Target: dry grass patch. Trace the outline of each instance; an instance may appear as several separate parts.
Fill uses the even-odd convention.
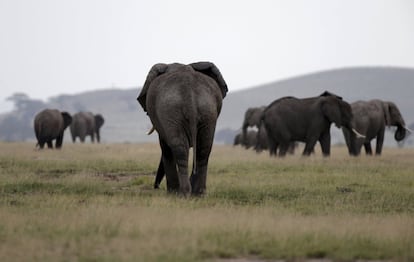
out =
[[[307,159],[297,155],[279,159],[229,146],[215,146],[210,161],[208,181],[208,192],[205,197],[184,199],[166,193],[164,183],[161,190],[152,190],[153,176],[159,161],[159,145],[141,144],[64,145],[61,151],[35,151],[31,143],[0,143],[0,257],[7,261],[200,261],[227,258],[283,259],[290,260],[315,258],[345,261],[353,261],[358,259],[407,261],[414,260],[414,174],[414,149],[385,149],[382,157],[349,157],[344,147],[334,147],[331,158],[324,158],[317,154]]]

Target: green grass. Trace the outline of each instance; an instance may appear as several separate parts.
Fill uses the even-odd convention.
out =
[[[330,158],[322,158],[319,152],[307,159],[297,155],[279,159],[233,147],[215,146],[211,154],[206,197],[185,199],[166,193],[164,180],[160,190],[153,190],[152,185],[159,158],[159,146],[150,144],[65,145],[61,151],[44,150],[36,151],[31,143],[0,143],[0,257],[2,261],[216,261],[229,258],[239,258],[257,260],[288,260],[327,259],[337,261],[372,260],[387,261],[413,261],[414,255],[414,149],[385,149],[381,157],[349,157],[344,147],[335,147]]]

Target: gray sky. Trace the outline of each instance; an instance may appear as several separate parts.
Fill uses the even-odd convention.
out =
[[[0,112],[9,109],[12,105],[3,101],[15,92],[24,92],[32,98],[45,99],[61,94],[75,94],[83,91],[115,87],[125,88],[142,85],[151,66],[159,62],[175,62],[188,63],[205,60],[212,61],[219,67],[231,91],[316,71],[343,67],[372,65],[414,67],[414,1],[406,0],[257,0],[253,1],[237,0],[211,0],[207,1],[185,0],[69,0],[0,0]]]

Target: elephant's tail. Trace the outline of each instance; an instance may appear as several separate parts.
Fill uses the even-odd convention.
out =
[[[198,129],[197,126],[197,121],[196,116],[193,116],[189,117],[190,132],[191,136],[191,140],[190,147],[192,147],[193,151],[193,159],[192,176],[197,174],[196,161],[197,163],[197,133]]]
[[[192,131],[192,135],[193,153],[193,169],[192,173],[195,174],[197,173],[196,165],[197,155],[197,128],[195,123]]]

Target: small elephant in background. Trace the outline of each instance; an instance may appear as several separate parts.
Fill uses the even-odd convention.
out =
[[[265,110],[266,106],[263,106],[259,107],[252,107],[247,109],[245,113],[242,128],[242,135],[245,136],[247,135],[247,128],[250,127],[255,127],[258,129],[260,128],[261,120],[262,115],[264,110]]]
[[[187,196],[191,194],[198,195],[204,194],[206,190],[207,172],[208,161],[212,147],[217,119],[221,111],[222,101],[227,94],[228,88],[218,68],[212,62],[198,62],[186,65],[177,63],[169,64],[160,63],[153,66],[149,72],[143,87],[137,99],[143,109],[148,115],[159,137],[159,141],[162,153],[154,185],[157,189],[165,173],[167,183],[167,190]],[[193,166],[190,178],[188,176],[189,147],[193,147]]]
[[[368,101],[358,101],[351,104],[353,115],[353,124],[357,130],[365,136],[365,138],[359,138],[347,129],[343,129],[344,137],[348,148],[349,154],[355,156],[359,155],[363,144],[367,155],[372,155],[371,140],[376,139],[376,144],[375,155],[381,155],[384,140],[385,128],[387,126],[396,126],[397,128],[394,137],[396,141],[400,141],[404,139],[406,135],[406,130],[410,130],[406,126],[403,118],[397,106],[392,102],[375,99]]]
[[[91,136],[91,142],[94,143],[96,137],[98,144],[100,141],[100,128],[104,125],[104,120],[103,116],[99,114],[95,115],[90,112],[79,112],[74,115],[70,128],[73,143],[75,143],[78,136],[80,140],[84,144],[86,136]]]
[[[255,148],[257,143],[257,140],[258,132],[253,130],[249,130],[244,137],[243,133],[240,133],[235,136],[233,145],[240,145],[245,148],[248,149],[252,147]]]
[[[38,142],[37,145],[42,149],[44,148],[44,144],[47,143],[48,148],[53,148],[53,140],[55,140],[55,148],[58,149],[62,148],[64,133],[65,129],[71,124],[72,118],[70,114],[66,112],[61,112],[55,109],[46,109],[38,113],[37,113],[34,119],[34,129],[36,138]]]
[[[255,151],[259,153],[265,150],[269,149],[269,142],[268,135],[266,129],[262,120],[263,113],[267,106],[263,106],[259,107],[252,107],[247,109],[245,113],[242,128],[242,133],[235,137],[235,143],[236,139],[241,141],[246,144],[251,143],[254,141],[254,145],[246,146],[247,150],[250,146],[254,147]],[[296,146],[295,142],[292,142],[289,146],[288,153],[293,155]],[[252,131],[246,131],[250,127],[256,127],[258,132],[254,131],[256,135],[256,139],[252,138]]]

